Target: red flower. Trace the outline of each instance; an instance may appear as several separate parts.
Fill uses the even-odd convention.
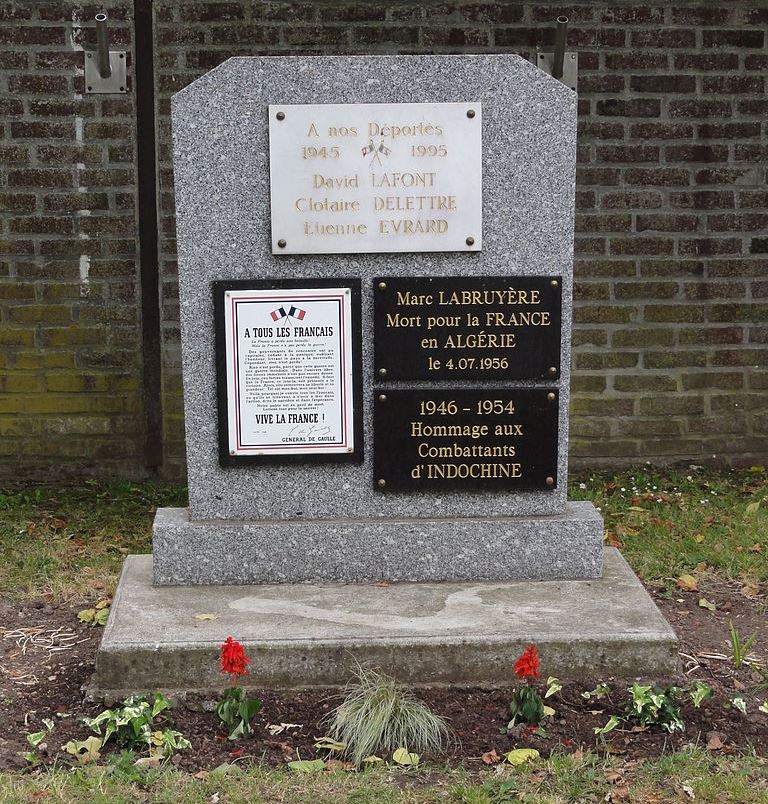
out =
[[[535,646],[529,644],[514,665],[514,671],[519,678],[524,679],[532,679],[538,677],[538,673],[540,665],[538,653]]]
[[[247,664],[252,662],[246,655],[242,646],[239,642],[234,641],[230,635],[222,645],[221,650],[221,671],[231,675],[234,682],[236,676],[246,675],[247,669]]]

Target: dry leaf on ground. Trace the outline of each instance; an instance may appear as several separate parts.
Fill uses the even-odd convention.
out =
[[[501,761],[501,757],[498,754],[495,749],[493,749],[485,753],[481,756],[482,761],[487,765],[496,764]]]

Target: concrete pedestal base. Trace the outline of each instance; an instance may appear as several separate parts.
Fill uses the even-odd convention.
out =
[[[526,644],[535,643],[541,651],[543,673],[571,679],[644,676],[662,678],[677,674],[677,638],[621,555],[614,549],[605,550],[603,577],[585,581],[434,583],[375,585],[290,585],[169,587],[153,585],[152,556],[128,556],[98,653],[92,693],[112,696],[152,690],[203,690],[223,686],[218,666],[219,645],[229,634],[243,643],[253,660],[248,681],[253,686],[293,688],[345,684],[355,661],[382,669],[411,684],[462,684],[496,686],[513,683],[512,663]],[[196,614],[214,614],[216,619],[196,619]]]
[[[161,585],[334,582],[361,583],[381,581],[470,581],[598,578],[602,569],[603,522],[600,514],[590,502],[567,502],[563,514],[543,516],[440,518],[382,518],[242,521],[222,520],[193,521],[184,508],[160,508],[156,515],[153,530],[154,582]]]

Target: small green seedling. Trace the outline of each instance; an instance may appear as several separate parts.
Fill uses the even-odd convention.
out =
[[[739,632],[734,626],[732,620],[729,620],[729,625],[731,652],[730,657],[733,664],[737,669],[742,667],[746,660],[749,652],[755,643],[757,632],[755,632],[744,641]]]
[[[593,731],[597,735],[603,735],[608,733],[615,729],[621,722],[621,718],[615,715],[612,715],[604,726],[600,727],[594,727]]]
[[[732,706],[743,715],[747,715],[747,706],[745,701],[742,696],[735,696],[731,701]]]
[[[697,681],[688,688],[688,693],[695,708],[699,708],[703,701],[713,696],[713,689],[701,681]]]
[[[562,685],[556,677],[550,676],[547,680],[547,689],[544,696],[545,699],[548,698],[562,690]]]
[[[45,727],[44,729],[33,733],[27,734],[26,739],[29,745],[33,748],[37,748],[43,741],[54,729],[54,720],[45,718],[42,721]]]
[[[599,683],[593,690],[581,692],[581,698],[589,701],[594,700],[600,700],[609,694],[609,686],[605,683]]]

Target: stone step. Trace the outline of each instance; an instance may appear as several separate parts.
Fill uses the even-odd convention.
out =
[[[97,657],[91,694],[113,696],[158,689],[169,691],[214,689],[226,683],[218,668],[219,645],[230,635],[244,644],[253,661],[248,679],[251,686],[290,688],[343,685],[356,661],[381,669],[413,685],[455,684],[497,686],[514,684],[513,663],[526,644],[536,643],[542,657],[542,674],[567,679],[601,680],[612,676],[666,678],[678,673],[677,637],[617,549],[606,548],[602,578],[576,581],[451,582],[368,585],[334,584],[213,586],[154,586],[151,555],[128,556]],[[215,614],[215,619],[196,619],[199,614]]]

